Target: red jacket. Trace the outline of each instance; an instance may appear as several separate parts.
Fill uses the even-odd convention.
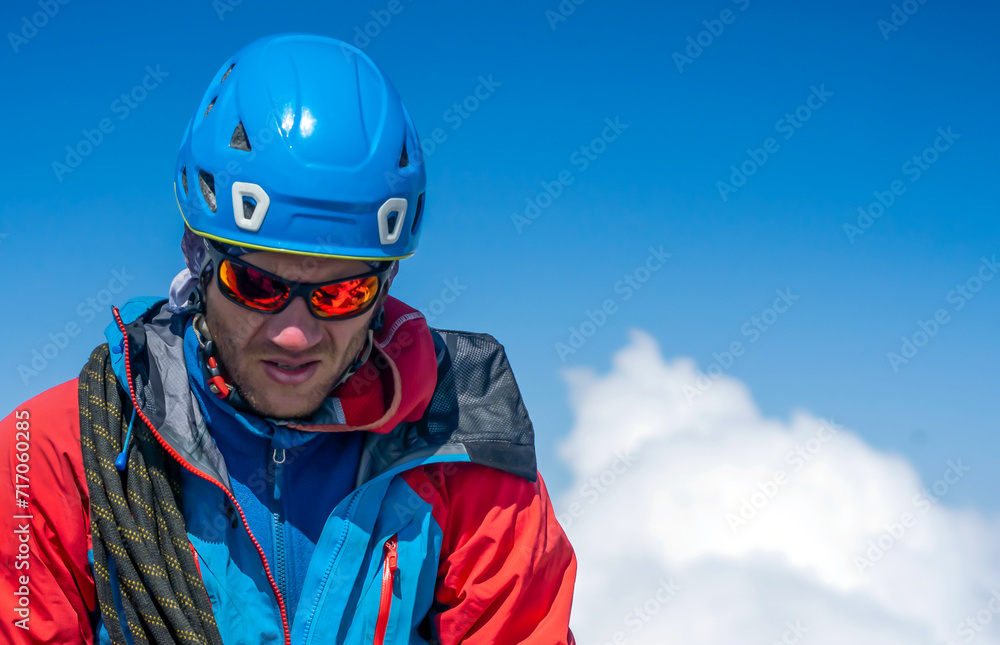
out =
[[[432,617],[435,635],[443,643],[532,643],[550,645],[575,643],[568,626],[576,568],[575,553],[557,521],[541,474],[534,481],[479,463],[434,463],[409,470],[401,476],[433,509],[433,516],[444,532],[434,597],[436,609]],[[0,422],[0,478],[9,482],[2,504],[0,548],[6,565],[0,588],[0,640],[7,643],[92,643],[98,614],[91,558],[90,502],[81,453],[77,383],[76,378],[32,398]],[[408,384],[437,377],[432,373],[414,371],[414,366],[435,368],[434,346],[423,319],[397,300],[389,298],[383,336],[400,319],[419,340],[395,354],[382,353],[388,364],[405,400]],[[490,495],[468,494],[477,491],[495,491]]]

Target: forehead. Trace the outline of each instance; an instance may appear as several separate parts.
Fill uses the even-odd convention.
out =
[[[304,282],[323,282],[370,272],[371,268],[366,262],[359,260],[323,257],[268,251],[259,251],[239,256],[240,260],[288,279]]]

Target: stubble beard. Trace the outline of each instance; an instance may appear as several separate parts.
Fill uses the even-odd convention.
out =
[[[230,385],[236,387],[243,401],[260,417],[280,419],[299,419],[308,417],[319,409],[337,382],[361,351],[367,339],[368,329],[364,326],[352,336],[345,351],[339,352],[333,343],[325,340],[314,354],[328,359],[335,356],[335,369],[326,371],[310,379],[317,382],[297,386],[303,390],[294,394],[295,403],[274,403],[267,394],[268,390],[288,389],[270,380],[259,368],[258,361],[266,352],[252,344],[243,347],[239,346],[240,337],[238,332],[227,325],[223,317],[212,316],[211,308],[207,308],[205,319],[212,337],[221,366],[227,373]]]

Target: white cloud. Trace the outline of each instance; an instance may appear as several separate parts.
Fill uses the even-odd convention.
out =
[[[616,355],[608,375],[577,368],[565,373],[576,421],[560,452],[575,476],[567,494],[556,501],[557,512],[577,552],[579,566],[572,626],[581,643],[725,644],[766,643],[917,645],[973,642],[984,645],[1000,644],[1000,599],[990,606],[992,589],[1000,589],[1000,525],[975,513],[944,507],[934,499],[963,484],[961,455],[942,456],[938,491],[925,491],[913,467],[904,458],[876,451],[848,429],[805,412],[795,412],[788,421],[763,418],[743,383],[722,374],[689,403],[690,387],[700,373],[688,358],[665,362],[653,338],[633,330],[630,344]],[[979,626],[961,625],[978,614]]]

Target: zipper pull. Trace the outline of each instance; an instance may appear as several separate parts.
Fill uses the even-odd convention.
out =
[[[268,470],[271,471],[271,482],[273,485],[273,497],[275,501],[280,500],[281,496],[281,489],[282,483],[279,474],[282,465],[285,461],[285,449],[273,449],[272,455],[273,467],[269,466]]]
[[[384,564],[380,597],[379,610],[376,623],[373,645],[384,645],[393,596],[394,575],[397,568],[397,537],[394,533],[384,544]]]
[[[391,576],[396,571],[397,567],[397,547],[396,536],[395,534],[389,538],[385,544],[386,558],[386,564]]]

